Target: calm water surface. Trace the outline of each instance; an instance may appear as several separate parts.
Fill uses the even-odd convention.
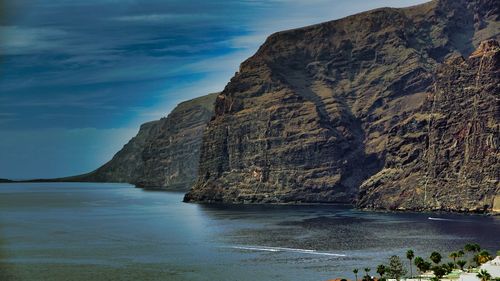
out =
[[[403,255],[408,248],[414,249],[417,255],[428,255],[433,250],[447,252],[458,249],[468,242],[477,242],[492,252],[500,249],[500,217],[450,215],[364,212],[344,206],[212,206],[181,203],[182,193],[150,192],[120,184],[35,183],[31,184],[0,184],[0,280],[49,280],[53,281],[90,280],[165,280],[169,281],[186,280],[237,280],[241,281],[256,280],[320,281],[336,277],[351,277],[353,268],[374,267],[394,254]],[[429,220],[430,216],[440,220]]]

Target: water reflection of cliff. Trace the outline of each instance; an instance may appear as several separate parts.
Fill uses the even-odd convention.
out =
[[[404,249],[410,247],[423,254],[428,254],[432,250],[438,250],[444,252],[449,252],[462,247],[469,242],[480,243],[483,248],[493,252],[497,250],[498,242],[497,236],[500,229],[500,218],[475,215],[467,215],[428,213],[400,213],[366,212],[354,209],[348,206],[333,205],[298,206],[282,205],[198,205],[200,210],[212,226],[229,230],[225,235],[233,243],[240,245],[258,245],[288,247],[326,251],[375,251],[380,254],[387,249],[394,251],[386,254],[403,254],[403,250],[398,251],[394,249]]]

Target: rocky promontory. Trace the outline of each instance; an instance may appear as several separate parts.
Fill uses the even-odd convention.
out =
[[[217,94],[211,94],[180,103],[167,117],[141,125],[138,134],[127,143],[110,161],[91,173],[56,180],[61,181],[106,182],[118,182],[131,183],[141,187],[156,189],[171,189],[187,190],[193,184],[197,174],[201,143],[204,129],[207,123],[213,115],[214,101]]]
[[[184,199],[189,202],[262,203],[305,203],[358,202],[359,207],[394,209],[492,210],[494,194],[498,194],[498,136],[498,88],[493,87],[499,65],[480,63],[480,71],[475,66],[479,53],[472,54],[483,40],[499,38],[498,6],[495,0],[440,0],[404,9],[383,8],[316,25],[277,33],[269,37],[256,54],[242,64],[239,71],[217,97],[214,116],[205,130],[197,182]],[[472,55],[473,59],[461,72],[449,64],[453,58]],[[468,123],[459,135],[454,135],[443,121]],[[424,169],[408,166],[414,161],[435,164]],[[420,200],[421,184],[425,184],[426,196],[431,199]],[[456,92],[456,85],[475,87],[463,92]],[[475,70],[477,85],[468,84]],[[454,151],[446,151],[460,135]],[[475,110],[470,112],[470,100],[474,100]],[[482,166],[477,163],[482,156],[487,157]],[[394,171],[394,167],[403,167],[404,172]],[[457,200],[461,191],[465,199]],[[490,74],[483,73],[488,65]],[[452,99],[454,95],[463,99]]]

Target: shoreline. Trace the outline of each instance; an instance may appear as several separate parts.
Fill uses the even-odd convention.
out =
[[[476,216],[489,216],[493,217],[500,216],[500,212],[463,211],[465,210],[422,209],[394,209],[394,210],[370,208],[358,208],[355,204],[343,202],[261,202],[221,202],[199,201],[183,201],[181,202],[190,204],[230,206],[241,205],[263,205],[286,206],[349,206],[357,210],[367,212],[396,213],[433,214],[440,214]],[[18,183],[91,183],[114,184],[127,184],[131,185],[135,188],[141,189],[145,191],[160,192],[174,192],[178,193],[182,192],[186,192],[189,190],[177,189],[167,189],[160,187],[150,187],[138,186],[137,184],[125,182],[105,182],[83,181],[67,181],[60,179],[62,180],[54,179],[42,179],[20,180],[16,180],[0,179],[0,184],[5,183],[15,184]]]

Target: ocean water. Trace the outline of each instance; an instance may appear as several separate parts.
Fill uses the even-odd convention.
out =
[[[211,280],[215,281],[232,280],[254,280],[320,281],[338,277],[353,278],[352,269],[371,267],[374,274],[376,265],[386,261],[390,255],[403,255],[409,247],[419,256],[429,256],[431,251],[438,250],[444,254],[460,248],[467,242],[477,242],[494,254],[500,247],[500,217],[464,215],[367,212],[341,205],[305,206],[235,206],[188,204],[181,202],[183,194],[179,193],[146,191],[123,184],[77,183],[32,183],[28,184],[0,184],[0,280],[37,280],[63,281],[82,280],[136,280],[140,281],[155,280],[179,281]]]

